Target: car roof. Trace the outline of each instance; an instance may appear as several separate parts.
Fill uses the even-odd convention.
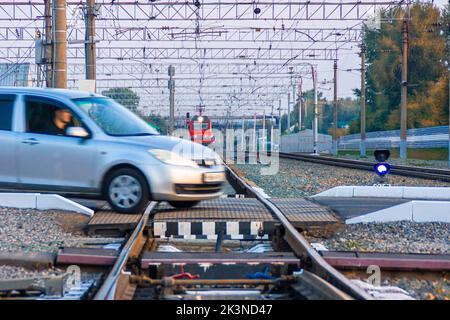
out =
[[[0,87],[0,94],[35,94],[55,97],[56,98],[65,98],[72,99],[90,97],[103,97],[100,95],[83,91],[64,89],[46,88],[28,87]]]

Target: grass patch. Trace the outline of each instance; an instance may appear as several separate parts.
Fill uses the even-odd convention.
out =
[[[408,148],[407,153],[408,155],[408,159],[429,160],[441,160],[446,161],[448,158],[448,148]],[[338,155],[341,156],[348,156],[359,157],[359,150],[339,150]],[[399,158],[399,148],[389,149],[391,153],[391,158]],[[368,149],[366,153],[368,158],[373,159],[373,150]]]

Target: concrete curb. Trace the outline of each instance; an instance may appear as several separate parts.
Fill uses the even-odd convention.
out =
[[[382,223],[385,222],[405,221],[422,222],[437,222],[450,223],[450,202],[446,201],[425,201],[416,200],[387,208],[364,215],[345,220],[346,225],[347,224],[378,222]]]
[[[425,200],[446,200],[450,201],[450,187],[414,187],[398,186],[386,187],[382,186],[378,187],[374,186],[339,186],[327,190],[311,197],[365,197],[388,198],[416,199]]]
[[[42,210],[56,210],[73,211],[91,217],[94,215],[94,211],[71,200],[65,198],[59,195],[51,194],[27,193],[0,193],[0,206],[5,207],[22,208]]]

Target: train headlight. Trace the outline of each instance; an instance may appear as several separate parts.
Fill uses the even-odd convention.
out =
[[[386,163],[382,162],[375,164],[374,167],[375,171],[379,176],[383,176],[389,173],[390,171],[390,165]]]

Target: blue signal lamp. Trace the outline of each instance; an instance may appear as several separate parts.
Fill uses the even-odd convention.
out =
[[[390,171],[390,166],[388,163],[382,162],[380,162],[374,165],[375,172],[381,177],[387,175]]]

